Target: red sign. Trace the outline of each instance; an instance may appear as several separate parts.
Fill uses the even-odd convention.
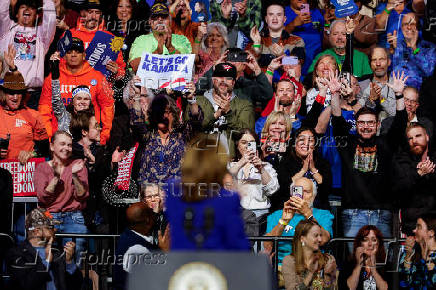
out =
[[[36,192],[33,181],[35,169],[39,163],[45,162],[45,158],[31,158],[25,165],[21,165],[19,161],[15,159],[6,159],[0,161],[0,168],[3,168],[7,170],[12,174],[13,184],[13,197],[24,196],[36,196]]]

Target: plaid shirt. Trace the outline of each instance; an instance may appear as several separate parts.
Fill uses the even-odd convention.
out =
[[[239,15],[231,13],[229,19],[224,18],[222,14],[221,5],[214,1],[210,1],[210,10],[212,17],[212,22],[221,22],[226,26],[228,30],[232,29],[237,24],[239,29],[247,36],[249,36],[251,28],[255,25],[259,28],[261,23],[262,18],[261,11],[261,0],[247,0],[247,7],[244,16]]]
[[[433,73],[436,63],[436,45],[430,42],[423,40],[418,40],[417,47],[420,51],[415,54],[411,48],[407,46],[404,40],[399,42],[393,56],[393,65],[394,71],[404,71],[407,76],[409,77],[405,84],[419,89],[422,83],[422,79],[426,77],[430,77]]]

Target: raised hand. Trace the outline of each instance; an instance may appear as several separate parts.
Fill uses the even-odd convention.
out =
[[[20,151],[18,157],[19,162],[23,165],[27,163],[29,159],[33,157],[33,152],[29,151]]]
[[[352,94],[353,93],[353,89],[351,88],[350,84],[346,78],[342,78],[341,81],[341,88],[340,92],[342,96],[348,96]]]
[[[294,116],[296,115],[300,107],[301,103],[301,97],[300,97],[297,95],[292,104],[289,111],[289,115]]]
[[[51,248],[53,241],[53,236],[51,236],[48,242],[45,246],[45,250],[46,262],[47,260],[50,264],[52,262],[53,258],[52,248]]]
[[[222,53],[220,57],[214,64],[215,67],[218,64],[226,62],[228,53],[230,51],[226,50],[223,54]]]
[[[328,80],[326,78],[320,77],[316,77],[316,79],[315,79],[318,89],[320,91],[320,95],[321,93],[325,95],[327,91],[328,87]]]
[[[338,71],[334,72],[330,70],[329,73],[328,86],[330,90],[331,94],[335,94],[339,92],[341,88],[341,83],[339,80],[339,73]]]
[[[413,255],[414,247],[416,243],[415,236],[408,236],[406,239],[405,243],[406,259],[411,259]]]
[[[160,230],[158,232],[158,244],[161,250],[162,249],[164,251],[169,251],[170,247],[170,231],[169,224],[168,224],[163,235],[162,234]]]
[[[289,200],[285,202],[284,205],[282,213],[282,217],[281,217],[283,221],[288,222],[292,219],[295,213],[295,210],[292,209],[292,205],[290,200]]]
[[[65,255],[66,260],[67,264],[71,264],[73,261],[75,250],[75,243],[71,241],[70,241],[66,243],[64,247]]]
[[[296,196],[291,196],[290,198],[292,209],[301,214],[307,218],[311,215],[313,214],[313,213],[309,205],[306,200],[300,198]]]
[[[254,44],[260,44],[261,42],[261,37],[258,29],[256,25],[255,26],[254,25],[250,31],[250,37],[252,40]]]
[[[401,76],[399,70],[397,73],[393,72],[392,73],[393,80],[392,83],[387,83],[388,87],[389,87],[394,91],[396,95],[400,95],[403,93],[405,86],[405,84],[408,78],[408,76],[405,76],[404,71],[401,72]]]
[[[393,30],[395,31],[392,33],[387,33],[387,40],[390,45],[393,49],[396,49],[397,45],[397,30]]]
[[[232,10],[232,4],[231,0],[224,0],[221,4],[221,11],[224,18],[227,19],[229,18]]]
[[[352,34],[354,31],[356,27],[356,23],[355,23],[354,19],[352,19],[348,16],[347,15],[346,22],[346,33],[348,34]]]
[[[381,87],[375,83],[373,82],[371,82],[370,85],[370,94],[369,99],[373,102],[374,102],[381,97]]]
[[[117,163],[121,161],[124,157],[126,152],[124,151],[126,150],[120,151],[119,150],[119,146],[117,146],[112,155],[112,163]]]
[[[280,44],[276,43],[275,43],[271,45],[270,48],[271,51],[276,57],[284,55],[284,46]]]
[[[248,53],[247,58],[247,65],[255,74],[257,76],[262,72],[260,67],[256,59],[252,54],[251,52],[246,52]]]
[[[244,0],[244,1],[236,3],[235,6],[236,11],[237,11],[240,16],[241,17],[245,16],[245,14],[247,7],[246,2],[247,4],[247,0]]]
[[[52,162],[52,166],[51,166],[54,172],[54,175],[58,177],[59,179],[61,174],[62,174],[62,170],[60,164],[53,160]]]
[[[15,65],[14,62],[16,54],[16,51],[13,44],[9,44],[8,46],[8,50],[4,52],[4,59],[6,64],[13,70],[17,67]]]
[[[309,265],[308,270],[312,273],[314,273],[318,271],[319,265],[319,259],[318,255],[314,254],[312,257],[312,258]]]
[[[361,266],[365,266],[363,265],[364,259],[364,251],[363,247],[357,247],[356,249],[355,256],[356,262],[357,260],[357,265]]]
[[[77,173],[83,169],[85,165],[85,161],[82,159],[78,159],[74,161],[73,160],[72,170],[72,174],[76,174]]]
[[[118,64],[114,61],[110,60],[111,61],[108,61],[106,65],[106,69],[110,71],[112,74],[116,75],[118,72],[119,68]]]
[[[269,71],[273,72],[278,69],[282,66],[281,62],[282,58],[286,55],[281,55],[281,56],[274,58],[270,63],[267,68]]]
[[[199,42],[201,42],[205,34],[206,36],[207,32],[207,27],[206,23],[203,22],[198,26],[196,40]]]
[[[427,159],[418,163],[417,168],[417,173],[421,176],[423,176],[427,174],[434,173],[435,171],[435,165],[427,156]]]
[[[92,153],[88,145],[84,145],[86,146],[83,146],[85,158],[86,158],[89,164],[94,164],[95,162],[95,157]]]
[[[185,86],[185,90],[189,91],[188,92],[188,93],[183,96],[187,98],[188,99],[192,99],[195,95],[196,88],[194,83],[192,82],[187,82]]]
[[[313,157],[313,152],[311,153],[307,156],[309,164],[309,169],[311,172],[315,172],[317,170],[315,166],[315,163]]]

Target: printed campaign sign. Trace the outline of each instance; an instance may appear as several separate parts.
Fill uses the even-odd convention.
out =
[[[72,41],[72,32],[71,34],[70,30],[66,30],[64,35],[58,42],[57,46],[60,53],[60,57],[64,57],[66,53],[69,49],[71,47]]]
[[[38,164],[45,162],[45,158],[31,158],[25,165],[21,165],[19,161],[15,159],[7,159],[0,161],[0,168],[3,168],[7,170],[12,174],[13,184],[13,197],[21,197],[25,196],[28,197],[32,196],[36,196],[36,192],[33,181],[34,175],[35,170]]]
[[[120,51],[124,44],[124,38],[120,37],[117,37],[102,31],[97,31],[94,37],[86,50],[86,59],[91,66],[96,70],[102,72],[105,76],[109,76],[110,72],[106,68],[107,63],[111,60],[114,61],[116,60]]]
[[[191,54],[163,55],[144,53],[141,58],[141,62],[138,68],[137,75],[142,79],[142,86],[153,89],[170,88],[174,90],[183,91],[186,83],[191,81],[192,77],[195,55]]]
[[[353,15],[359,12],[358,6],[355,4],[353,0],[332,0],[332,3],[335,7],[335,14],[337,18],[342,18]]]

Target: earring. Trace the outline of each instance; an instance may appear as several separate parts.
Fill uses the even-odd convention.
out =
[[[304,248],[305,245],[304,241],[302,241],[302,245]]]

